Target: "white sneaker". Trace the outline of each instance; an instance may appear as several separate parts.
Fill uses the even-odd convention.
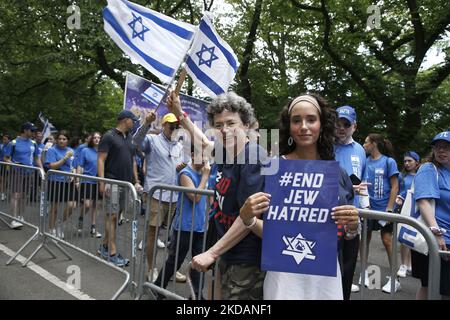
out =
[[[360,291],[360,289],[358,285],[352,284],[351,288],[351,292],[354,293],[356,293]]]
[[[153,268],[153,270],[148,272],[147,277],[147,281],[153,283],[158,277],[158,270],[155,266],[155,268]]]
[[[22,216],[18,216],[18,219],[23,222],[24,221],[24,217]]]
[[[364,283],[366,287],[369,287],[369,276],[367,270],[365,273],[365,279]],[[361,274],[358,282],[359,285],[361,285]]]
[[[158,237],[157,242],[157,247],[160,249],[164,249],[166,247],[163,241],[161,241]]]
[[[181,273],[177,271],[176,274],[176,282],[185,282],[187,281],[187,277]]]
[[[407,268],[408,270],[407,266],[402,264],[402,266],[401,264],[397,273],[397,276],[404,278],[407,276]]]
[[[6,196],[5,193],[2,193],[1,196],[1,201],[5,201],[6,200]]]
[[[14,221],[11,221],[10,225],[11,229],[17,229],[22,227],[23,225],[23,224],[17,221],[13,220]]]
[[[143,240],[141,240],[138,245],[138,250],[142,250],[143,246]]]
[[[382,291],[386,293],[391,293],[391,279],[390,277],[386,277],[389,278],[388,282],[383,286]],[[401,290],[401,286],[399,281],[396,279],[395,278],[394,292],[400,291]]]

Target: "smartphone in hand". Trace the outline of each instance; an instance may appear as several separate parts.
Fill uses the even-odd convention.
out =
[[[351,174],[350,177],[350,179],[353,185],[357,185],[361,184],[361,180],[354,174]]]

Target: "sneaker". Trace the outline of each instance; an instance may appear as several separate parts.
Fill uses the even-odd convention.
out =
[[[181,273],[177,271],[176,274],[176,282],[186,282],[187,278],[186,275],[184,275]]]
[[[54,228],[50,230],[50,234],[55,237],[57,236],[57,233],[55,228]]]
[[[22,216],[18,216],[18,219],[23,222],[24,221],[24,217]]]
[[[383,286],[382,291],[386,293],[391,293],[391,279],[390,277],[386,277],[389,278],[388,282]],[[401,286],[399,281],[396,279],[395,278],[394,292],[400,291],[401,290]]]
[[[80,234],[83,230],[83,219],[81,216],[78,220],[78,230],[77,230]]]
[[[407,266],[402,264],[402,266],[401,264],[397,273],[397,276],[404,278],[407,276]]]
[[[153,283],[158,277],[159,273],[157,268],[156,267],[154,268],[152,269],[154,270],[148,271],[147,276],[147,281]]]
[[[1,196],[1,201],[5,201],[6,200],[6,196],[5,193],[2,193]]]
[[[108,249],[109,248],[105,247],[102,243],[97,251],[97,254],[102,257],[102,258],[106,260],[107,258],[108,260]]]
[[[407,267],[406,275],[409,276],[413,275],[412,274],[412,267]]]
[[[142,250],[143,246],[143,240],[141,240],[138,245],[138,250]]]
[[[158,237],[157,242],[157,247],[160,249],[164,249],[166,247],[163,241],[161,241]]]
[[[123,267],[128,265],[129,264],[129,260],[122,257],[121,254],[117,253],[115,255],[109,256],[108,261],[113,263],[114,264],[119,267]]]
[[[102,234],[98,232],[97,232],[95,227],[92,227],[90,233],[91,237],[96,238],[101,238],[102,236]]]
[[[351,292],[354,293],[356,293],[360,291],[360,289],[358,285],[352,284],[351,288]]]
[[[369,287],[369,276],[367,270],[365,273],[365,279],[364,283],[366,287]],[[358,282],[359,285],[361,285],[361,274]]]
[[[65,237],[64,232],[62,229],[58,229],[60,230],[57,230],[57,235],[55,236],[61,239],[64,240]]]
[[[119,226],[123,224],[125,221],[125,219],[123,215],[123,211],[122,213],[121,211],[118,223]]]
[[[17,229],[22,227],[23,225],[23,224],[15,220],[13,220],[12,222],[11,220],[10,227],[12,229]]]

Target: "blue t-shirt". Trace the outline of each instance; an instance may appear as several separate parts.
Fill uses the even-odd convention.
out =
[[[389,157],[382,155],[379,159],[375,160],[370,157],[367,158],[367,172],[368,182],[371,183],[368,188],[371,209],[381,211],[385,211],[390,197],[391,188],[390,177],[400,174],[399,173],[395,160]]]
[[[345,171],[349,176],[354,174],[362,181],[367,180],[366,173],[366,154],[364,148],[357,142],[353,141],[353,142],[345,145],[337,143],[334,147],[335,149],[335,160],[339,162],[339,164]],[[354,204],[356,207],[360,207],[358,195],[355,195],[354,200]]]
[[[439,227],[443,228],[448,231],[444,235],[445,242],[448,246],[450,243],[450,170],[444,167],[437,168],[431,163],[426,163],[420,167],[414,179],[414,197],[415,201],[422,199],[435,199],[435,215],[436,221]],[[419,216],[418,212],[415,213],[415,219]]]
[[[95,148],[91,148],[87,147],[89,148],[83,148],[80,155],[79,154],[78,162],[78,166],[82,168],[83,168],[83,174],[85,175],[97,177],[97,151]],[[88,183],[95,184],[98,182],[91,180],[84,180],[86,181],[82,181],[82,183]]]
[[[36,144],[38,151],[38,156],[40,160],[42,153],[42,152],[45,146],[43,143],[36,143]],[[33,165],[37,167],[37,164],[35,160],[33,161]]]
[[[11,141],[4,149],[4,157],[11,157],[13,163],[23,164],[24,165],[33,166],[34,157],[38,157],[38,149],[35,142],[30,139],[25,139],[18,137]]]
[[[183,213],[181,219],[181,225],[180,224],[180,213],[179,209],[182,205],[181,202],[183,194],[179,193],[176,213],[173,222],[172,226],[175,230],[179,230],[180,226],[182,231],[186,231],[190,232],[192,230],[195,232],[205,232],[206,215],[207,217],[206,206],[206,196],[202,196],[200,201],[195,204],[194,221],[194,225],[192,228],[192,222],[193,202],[186,196],[183,197]],[[202,178],[202,174],[193,170],[188,164],[178,175],[178,185],[182,186],[181,185],[181,175],[185,175],[191,179],[196,189],[200,184]]]
[[[50,168],[50,163],[56,162],[60,160],[65,156],[68,151],[73,151],[69,146],[61,150],[56,144],[46,151],[45,165]],[[72,156],[57,170],[67,172],[71,172],[72,168],[72,165],[74,157]],[[49,175],[49,181],[59,181],[61,182],[68,181],[69,176],[65,176],[56,174]]]
[[[79,166],[79,162],[82,151],[86,148],[87,148],[87,144],[85,143],[83,143],[75,148],[74,155],[74,159],[72,165],[75,169],[76,168]]]
[[[410,189],[414,179],[415,175],[415,173],[411,174],[412,173],[404,173],[406,174],[401,173],[399,176],[399,195],[402,199],[406,199],[407,191],[408,190]]]

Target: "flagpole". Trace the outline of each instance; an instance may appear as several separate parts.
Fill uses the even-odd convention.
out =
[[[185,70],[184,66],[180,74],[175,90],[176,93],[179,94],[181,87],[185,80],[187,73],[186,68]]]
[[[166,89],[163,97],[158,104],[154,112],[156,112],[161,105],[162,101],[164,101],[168,95],[170,87],[171,87],[175,80],[176,73],[175,71],[174,75],[171,80]],[[184,64],[185,59],[183,59],[183,63],[179,66],[184,69],[183,70],[181,74],[180,75],[180,80],[183,74],[183,71],[185,71],[185,68],[184,68],[185,64],[185,62]],[[182,82],[184,82],[184,77],[187,75],[185,74],[180,85],[177,82],[177,89],[179,85],[181,87]],[[186,56],[187,58],[187,55]]]

